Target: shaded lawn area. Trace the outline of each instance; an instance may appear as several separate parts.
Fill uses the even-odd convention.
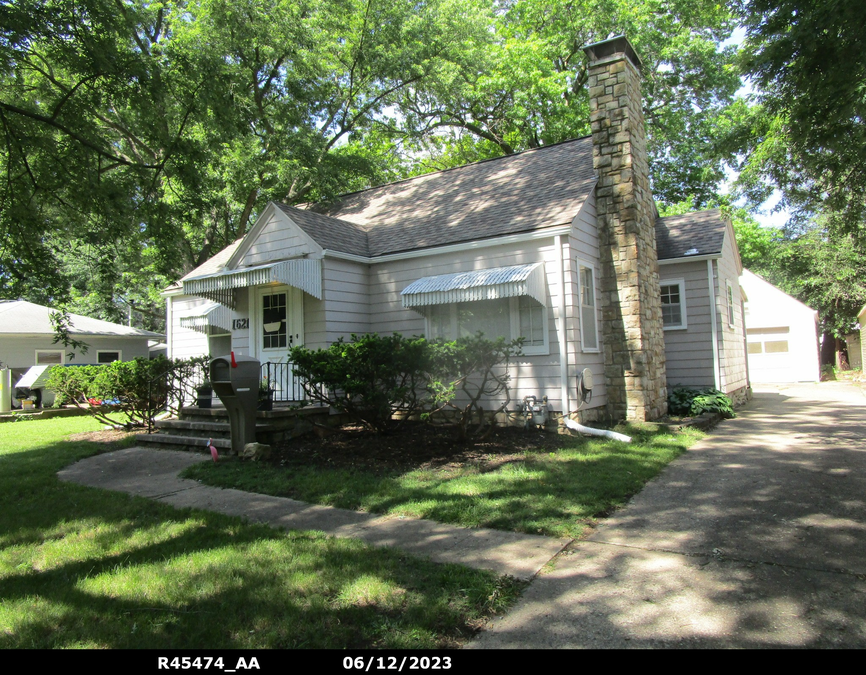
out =
[[[652,425],[622,427],[623,432],[633,436],[633,443],[522,431],[518,429],[498,429],[493,437],[474,447],[456,445],[447,431],[422,425],[381,438],[354,428],[322,439],[311,437],[287,442],[266,462],[244,461],[234,458],[219,462],[197,464],[183,474],[209,484],[367,512],[423,518],[470,527],[483,527],[559,537],[578,538],[599,519],[619,507],[704,434],[691,430],[673,433]]]
[[[457,566],[432,564],[391,550],[371,548],[356,540],[327,538],[314,532],[283,532],[205,511],[179,510],[142,498],[59,482],[55,472],[76,460],[113,448],[89,441],[63,441],[64,436],[100,428],[90,418],[65,418],[0,424],[0,648],[297,648],[432,647],[453,646],[471,635],[486,618],[513,603],[522,586],[513,580]]]

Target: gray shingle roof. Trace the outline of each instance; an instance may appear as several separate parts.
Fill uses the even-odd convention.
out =
[[[351,222],[330,217],[313,211],[276,203],[279,208],[284,212],[300,227],[325,249],[365,256],[369,256],[368,236],[366,231],[361,227]]]
[[[0,334],[6,335],[19,334],[54,334],[49,315],[53,309],[22,300],[0,300]],[[133,328],[110,322],[70,313],[70,333],[77,335],[91,335],[124,337],[163,338],[163,335],[149,331]]]
[[[710,210],[660,218],[656,222],[656,236],[658,256],[659,260],[687,257],[686,252],[695,251],[689,255],[705,255],[720,254],[723,248],[726,229],[726,223],[719,209]]]
[[[335,249],[362,255],[375,256],[519,233],[570,223],[593,188],[597,178],[593,169],[591,138],[582,138],[426,175],[338,197],[331,203],[305,206],[310,211],[355,224],[359,230],[337,234],[339,227],[331,221],[309,221],[301,226],[322,245],[326,239],[344,248]],[[367,254],[363,253],[359,234],[367,232]]]

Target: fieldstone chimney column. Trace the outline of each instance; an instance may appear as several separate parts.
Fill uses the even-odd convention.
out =
[[[645,127],[640,94],[640,60],[626,37],[620,36],[583,48],[589,57],[589,88],[594,167],[598,175],[596,194],[599,242],[602,265],[600,286],[608,409],[613,418],[643,421],[657,419],[667,412],[665,355],[655,231],[657,212],[650,189]]]

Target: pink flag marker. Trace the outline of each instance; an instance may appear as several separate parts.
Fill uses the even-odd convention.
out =
[[[218,461],[218,452],[216,448],[212,443],[212,439],[209,438],[208,442],[208,446],[211,453],[212,458],[215,463]]]

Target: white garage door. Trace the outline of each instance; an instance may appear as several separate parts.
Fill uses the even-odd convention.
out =
[[[790,327],[772,327],[752,328],[747,330],[747,339],[749,374],[752,382],[794,382],[799,380],[796,355],[792,350],[792,343],[790,339]]]

